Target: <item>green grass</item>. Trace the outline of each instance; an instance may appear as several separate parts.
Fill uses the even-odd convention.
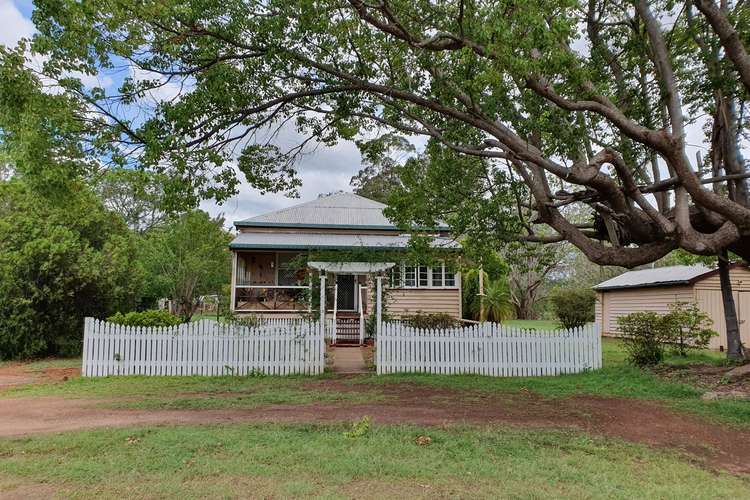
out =
[[[507,320],[503,322],[503,325],[516,328],[520,328],[544,330],[554,330],[560,328],[560,326],[557,321],[551,320]]]
[[[5,391],[0,397],[28,397],[47,396],[104,399],[99,407],[141,409],[218,409],[251,408],[272,404],[304,404],[316,402],[350,401],[354,402],[378,400],[380,396],[372,393],[340,392],[329,390],[320,390],[304,387],[311,377],[197,377],[163,377],[129,376],[128,377],[76,378],[63,383],[19,386]]]
[[[98,430],[0,441],[0,455],[3,464],[0,481],[6,492],[13,495],[13,485],[20,485],[27,495],[39,487],[50,496],[121,498],[275,497],[376,498],[390,497],[541,498],[744,498],[750,486],[749,478],[705,471],[677,453],[592,437],[574,431],[527,431],[511,428],[426,428],[395,426],[374,426],[358,438],[345,437],[345,426],[279,425],[235,425],[231,426],[165,427]],[[418,435],[429,435],[433,443],[421,446],[414,442]]]

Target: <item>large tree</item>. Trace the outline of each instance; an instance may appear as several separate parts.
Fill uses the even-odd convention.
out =
[[[471,197],[505,190],[512,177],[526,185],[531,199],[518,199],[519,238],[546,242],[568,240],[596,264],[632,267],[654,261],[679,248],[698,255],[722,255],[728,250],[750,260],[750,204],[746,180],[750,174],[742,154],[750,86],[750,57],[747,52],[750,17],[746,2],[631,0],[474,1],[352,0],[272,0],[265,2],[198,0],[149,0],[136,4],[118,1],[39,0],[33,17],[39,32],[34,47],[50,56],[49,73],[77,70],[96,72],[126,60],[139,72],[150,72],[153,78],[126,80],[117,96],[75,88],[108,118],[119,139],[141,163],[198,184],[202,194],[222,196],[236,188],[232,159],[254,185],[264,190],[293,190],[297,185],[294,163],[310,137],[325,144],[374,134],[380,128],[429,137],[438,149],[483,159],[484,176],[475,163],[458,161],[445,183],[460,183],[466,166],[477,179]],[[144,122],[123,110],[158,87],[183,89],[155,107]],[[306,138],[303,144],[283,150],[257,135],[291,122]],[[702,128],[707,153],[698,161],[690,150],[688,134]],[[569,219],[566,206],[585,205],[593,217],[587,223]],[[443,198],[436,198],[443,212],[451,210]],[[487,204],[473,203],[486,216]]]

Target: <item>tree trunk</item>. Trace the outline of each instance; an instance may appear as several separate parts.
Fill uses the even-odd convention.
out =
[[[723,305],[725,315],[727,338],[727,358],[736,360],[745,358],[741,343],[739,328],[729,271],[729,263],[727,251],[725,249],[718,257],[718,264]]]
[[[517,319],[526,320],[533,319],[533,301],[531,301],[524,295],[514,306],[516,310],[516,315]]]

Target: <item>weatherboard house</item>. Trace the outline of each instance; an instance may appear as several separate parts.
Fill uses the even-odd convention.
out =
[[[314,311],[313,296],[320,296],[315,287],[325,286],[324,307],[328,318],[335,318],[339,339],[358,335],[367,316],[373,312],[374,292],[378,280],[386,291],[383,295],[389,317],[396,318],[415,313],[446,313],[456,318],[461,318],[461,279],[452,264],[453,259],[433,259],[431,265],[413,265],[406,261],[406,252],[410,237],[393,224],[383,213],[387,205],[350,193],[339,192],[276,211],[235,222],[238,234],[230,244],[232,261],[231,309],[237,315],[253,315],[265,318],[289,318],[302,317]],[[432,246],[441,253],[454,255],[461,248],[449,235],[447,226],[440,226],[430,232]]]

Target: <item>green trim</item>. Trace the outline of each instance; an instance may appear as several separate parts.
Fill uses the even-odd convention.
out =
[[[251,221],[234,221],[233,224],[236,227],[258,227],[281,228],[301,228],[312,229],[316,228],[325,229],[339,229],[362,230],[382,230],[401,231],[401,229],[394,225],[359,225],[337,224],[323,224],[295,223],[258,222]],[[417,228],[417,230],[441,230],[445,231],[449,230],[449,226],[439,226],[435,228]]]

